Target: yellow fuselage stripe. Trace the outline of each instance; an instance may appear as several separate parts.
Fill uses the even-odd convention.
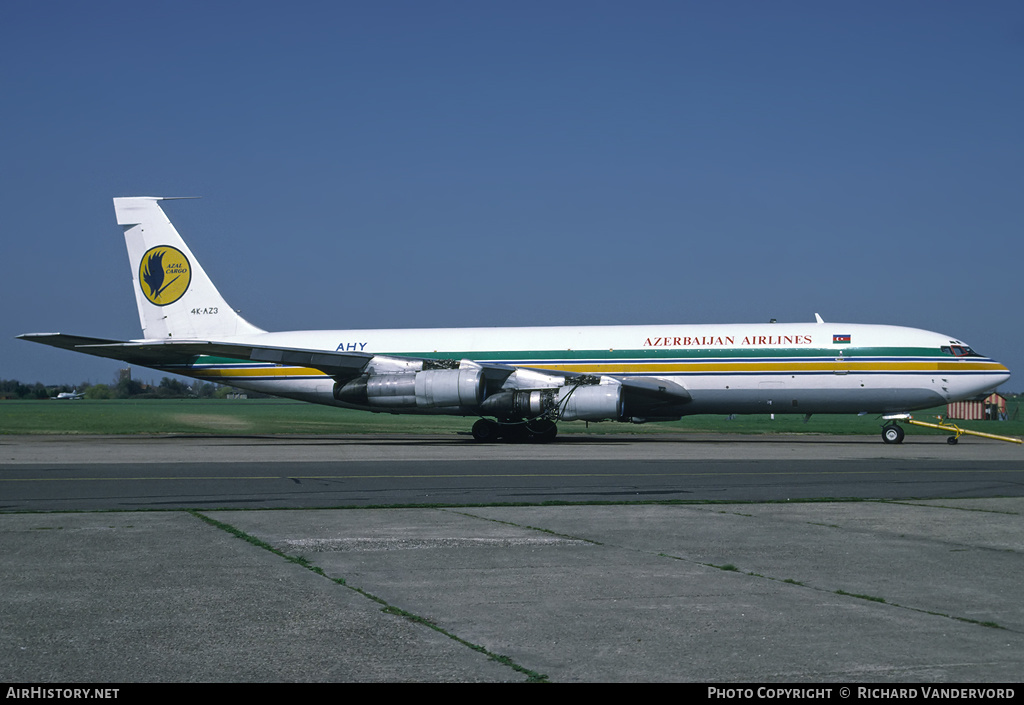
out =
[[[818,362],[744,362],[626,363],[611,362],[595,363],[525,364],[521,366],[533,369],[585,373],[616,374],[643,373],[681,374],[706,373],[759,373],[886,372],[896,373],[907,372],[1003,372],[1006,368],[999,363],[989,362],[902,362],[890,361],[868,362],[838,361],[834,360]],[[194,376],[205,378],[289,377],[309,377],[328,376],[316,368],[279,366],[271,368],[210,368],[191,371]]]

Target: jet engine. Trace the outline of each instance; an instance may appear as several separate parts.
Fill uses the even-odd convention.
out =
[[[480,368],[445,369],[393,374],[365,375],[345,383],[335,383],[334,396],[338,401],[372,407],[396,408],[475,407],[483,401],[485,390],[485,379]]]
[[[485,399],[480,406],[481,414],[511,419],[534,418],[546,416],[566,421],[581,420],[595,421],[622,418],[623,412],[622,387],[616,383],[611,385],[565,386],[557,389],[519,390],[500,392]]]

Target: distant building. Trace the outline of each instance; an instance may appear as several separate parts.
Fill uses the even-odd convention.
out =
[[[995,392],[986,397],[951,403],[947,405],[947,418],[962,420],[1007,420],[1007,403],[1005,398]]]

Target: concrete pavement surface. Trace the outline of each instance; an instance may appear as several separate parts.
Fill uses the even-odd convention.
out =
[[[1019,587],[1024,571],[1023,498],[884,502],[580,506],[53,513],[0,514],[0,682],[141,682],[506,681],[877,682],[1019,682],[1024,671],[1024,616]]]

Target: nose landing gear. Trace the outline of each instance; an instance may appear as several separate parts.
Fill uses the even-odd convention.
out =
[[[889,444],[898,444],[903,442],[905,436],[905,432],[901,427],[894,423],[889,423],[882,428],[882,438],[884,443]]]

